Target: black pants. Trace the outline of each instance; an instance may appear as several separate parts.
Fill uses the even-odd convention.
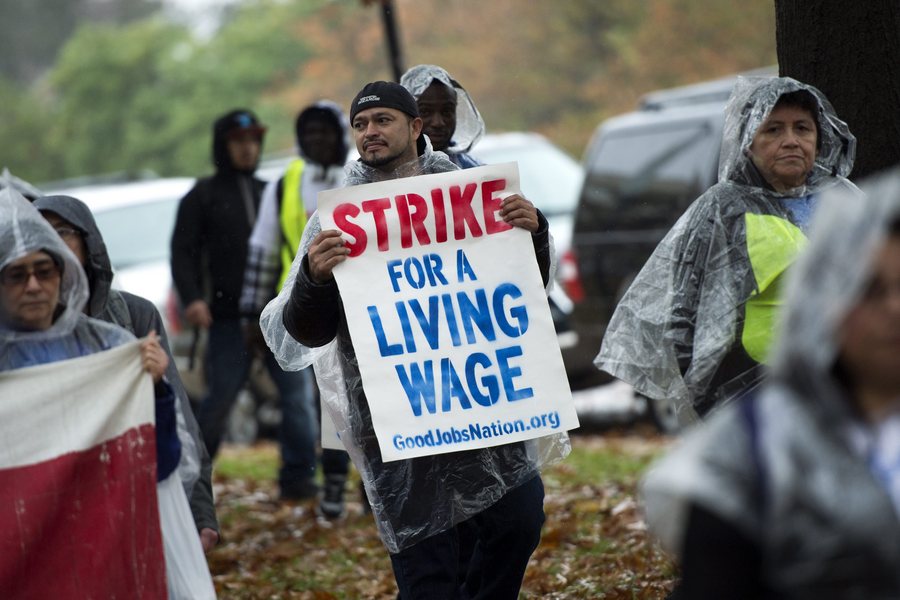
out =
[[[401,600],[442,600],[465,599],[516,600],[529,559],[539,542],[544,518],[543,506],[544,490],[540,475],[535,477],[509,492],[492,506],[477,514],[462,524],[468,534],[476,536],[468,567],[459,563],[460,533],[456,527],[443,531],[390,556]]]

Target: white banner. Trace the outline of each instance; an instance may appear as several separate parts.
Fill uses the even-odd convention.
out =
[[[384,461],[506,444],[576,428],[578,422],[529,231],[508,226],[499,215],[501,200],[519,190],[517,164],[511,163],[331,190],[319,194],[319,216],[323,229],[339,229],[352,253],[334,272],[341,295],[375,429]]]

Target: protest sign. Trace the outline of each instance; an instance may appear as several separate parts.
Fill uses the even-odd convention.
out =
[[[114,349],[75,359],[0,373],[3,401],[0,408],[0,598],[44,599],[119,598],[162,599],[167,597],[165,566],[156,495],[156,450],[154,426],[154,398],[151,378],[142,370],[138,341]]]
[[[502,199],[518,191],[518,169],[514,163],[381,182],[322,192],[318,200],[322,228],[340,230],[350,253],[348,259],[334,269],[383,461],[387,461],[499,445],[574,429],[578,423],[529,231],[507,225],[499,215]]]

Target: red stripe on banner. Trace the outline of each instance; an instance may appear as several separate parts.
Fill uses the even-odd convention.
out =
[[[146,423],[87,450],[68,454],[33,465],[0,470],[0,597],[24,600],[113,599],[165,599],[167,595],[165,571],[156,495],[156,459],[154,427]]]

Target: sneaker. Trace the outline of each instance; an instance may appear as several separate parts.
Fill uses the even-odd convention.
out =
[[[299,480],[285,481],[280,482],[280,500],[289,500],[300,501],[312,499],[316,497],[318,493],[318,487],[312,479]]]
[[[344,495],[346,480],[346,475],[326,475],[323,494],[319,504],[319,511],[325,518],[332,519],[336,519],[342,517],[345,510]]]

